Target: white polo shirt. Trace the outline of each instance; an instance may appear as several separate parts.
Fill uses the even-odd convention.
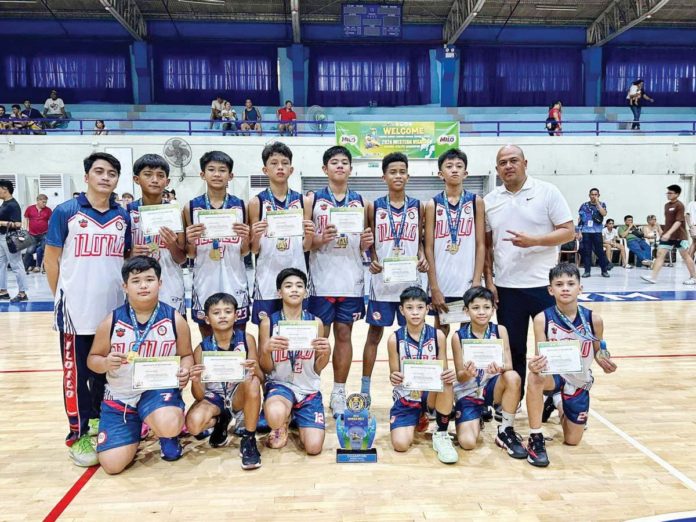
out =
[[[558,247],[539,247],[522,248],[514,246],[511,242],[502,239],[513,237],[506,230],[520,231],[533,236],[544,235],[553,231],[556,226],[572,221],[573,217],[565,199],[558,189],[552,184],[528,177],[523,186],[517,193],[510,193],[503,184],[484,197],[487,232],[492,230],[494,253],[494,269],[496,286],[508,288],[529,288],[547,286],[549,270],[557,264]]]

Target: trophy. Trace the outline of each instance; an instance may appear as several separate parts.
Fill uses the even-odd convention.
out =
[[[336,458],[336,463],[356,463],[377,462],[377,454],[376,449],[372,447],[376,431],[376,418],[370,414],[367,396],[362,394],[352,394],[347,397],[345,414],[336,420],[337,435],[340,447],[337,451]]]

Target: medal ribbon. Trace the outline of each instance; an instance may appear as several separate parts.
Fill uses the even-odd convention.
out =
[[[399,229],[396,228],[392,210],[391,202],[389,197],[387,194],[387,212],[389,220],[390,228],[393,236],[394,244],[394,249],[399,249],[401,240],[405,227],[408,205],[408,196],[405,196],[403,212]]]
[[[583,332],[577,327],[576,327],[570,319],[555,305],[555,309],[558,315],[564,324],[563,326],[570,328],[583,340],[594,341],[599,340],[592,333],[586,318],[581,307],[578,307],[577,313],[581,320]]]
[[[447,220],[449,228],[451,241],[451,245],[457,245],[458,227],[463,209],[463,204],[465,196],[465,191],[463,190],[456,207],[456,214],[454,220],[452,220],[450,210],[450,204],[446,194],[443,190],[442,195],[444,200]]]
[[[207,191],[204,195],[205,202],[206,206],[206,210],[211,210],[212,208],[210,200]],[[225,196],[223,202],[222,209],[226,209],[229,199],[229,195],[226,191]],[[220,249],[220,244],[219,239],[213,239],[213,249]]]
[[[417,355],[416,359],[421,359],[422,357],[423,347],[426,329],[426,325],[423,325],[419,338],[418,342]],[[410,336],[406,327],[405,328],[405,334],[404,339],[405,343],[404,348],[408,359],[412,359],[408,339]]]
[[[266,190],[273,211],[277,211],[278,207],[276,203],[276,199],[269,186]],[[288,190],[285,201],[283,205],[282,210],[287,210],[290,202],[290,191]]]
[[[151,330],[159,311],[160,306],[159,302],[147,322],[145,328],[141,331],[138,324],[136,315],[132,307],[128,304],[128,309],[131,322],[132,323],[136,340],[130,350],[136,354],[138,354],[140,347]]]

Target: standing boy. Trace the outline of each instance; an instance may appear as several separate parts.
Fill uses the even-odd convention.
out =
[[[96,430],[104,389],[105,378],[87,369],[87,359],[99,322],[109,313],[123,302],[121,275],[124,257],[129,255],[131,243],[130,218],[112,195],[117,185],[121,167],[119,162],[112,154],[94,153],[84,160],[86,192],[57,206],[49,223],[44,261],[48,282],[55,299],[54,326],[59,333],[63,371],[64,402],[70,428],[66,441],[73,461],[80,466],[96,465],[97,457],[88,432]]]
[[[481,197],[464,189],[464,181],[467,176],[467,155],[458,149],[450,149],[438,157],[438,174],[445,184],[445,190],[427,203],[425,211],[425,253],[428,263],[428,276],[433,308],[436,314],[449,311],[446,303],[461,299],[468,287],[480,285],[484,267],[485,251],[484,203]],[[446,336],[449,332],[449,325],[441,325],[437,314],[434,323]]]
[[[309,310],[323,321],[324,337],[328,337],[331,325],[333,323],[335,343],[333,359],[334,383],[330,404],[334,417],[344,414],[346,400],[345,385],[349,373],[353,353],[351,336],[353,323],[364,316],[364,274],[361,254],[373,244],[373,235],[368,225],[361,234],[338,234],[336,227],[330,220],[331,208],[364,208],[364,223],[368,222],[368,214],[362,196],[348,188],[348,181],[352,167],[352,156],[345,147],[335,146],[326,150],[323,156],[323,172],[328,176],[328,186],[309,196],[306,203],[312,210],[312,218],[316,228],[309,260],[311,282],[310,287]]]
[[[186,228],[186,235],[188,256],[194,259],[192,298],[192,316],[199,326],[202,337],[209,337],[212,333],[210,326],[205,323],[204,303],[210,295],[219,292],[229,293],[234,296],[239,306],[237,313],[237,323],[243,329],[248,321],[249,305],[248,288],[244,258],[249,251],[249,227],[246,223],[245,205],[241,199],[227,193],[227,187],[233,176],[233,159],[222,151],[209,151],[200,158],[201,178],[206,182],[206,192],[187,203],[183,211]],[[227,237],[213,239],[204,238],[205,226],[199,223],[197,217],[199,211],[213,209],[233,209],[238,217]]]

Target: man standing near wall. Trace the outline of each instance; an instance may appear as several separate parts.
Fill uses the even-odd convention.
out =
[[[574,239],[574,227],[570,210],[564,197],[554,185],[527,176],[527,161],[521,148],[508,144],[499,150],[496,159],[496,170],[503,184],[495,189],[485,197],[487,253],[484,273],[487,287],[496,294],[498,322],[506,327],[509,333],[513,367],[521,377],[523,394],[526,371],[527,335],[530,319],[547,307],[553,306],[554,302],[547,289],[549,271],[557,262],[558,246]]]
[[[608,261],[604,252],[602,236],[603,220],[607,213],[606,205],[598,199],[600,195],[598,188],[591,188],[589,194],[590,200],[582,204],[579,209],[579,219],[578,223],[582,237],[582,251],[584,270],[582,277],[586,278],[591,276],[592,256],[593,252],[597,257],[601,272],[602,277],[610,277],[608,271]]]
[[[29,234],[35,239],[36,243],[25,251],[23,258],[26,271],[31,271],[38,272],[42,269],[45,240],[48,229],[49,220],[52,214],[52,210],[47,206],[48,196],[44,194],[39,194],[36,200],[36,204],[25,208],[24,216]],[[36,254],[36,260],[34,260],[34,254]]]

